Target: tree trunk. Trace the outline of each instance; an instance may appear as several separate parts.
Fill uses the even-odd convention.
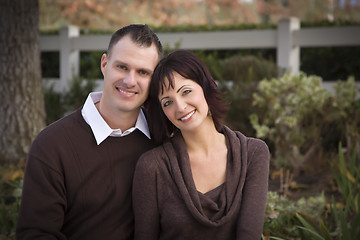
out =
[[[0,163],[24,161],[32,141],[39,132],[45,125],[45,116],[40,59],[39,38],[38,27],[39,9],[38,0],[0,0],[0,7],[0,104]]]

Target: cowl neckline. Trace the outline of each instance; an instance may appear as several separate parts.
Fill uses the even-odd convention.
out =
[[[227,141],[228,153],[226,172],[226,180],[222,187],[218,201],[214,202],[204,194],[199,193],[196,188],[191,172],[189,156],[187,152],[185,143],[181,133],[177,134],[162,146],[168,157],[172,176],[179,190],[181,196],[185,204],[189,211],[198,222],[206,226],[210,226],[214,227],[222,225],[233,219],[234,214],[238,213],[241,202],[242,191],[244,184],[247,165],[247,151],[240,150],[246,145],[245,138],[241,133],[233,131],[224,125],[221,132],[224,134]]]

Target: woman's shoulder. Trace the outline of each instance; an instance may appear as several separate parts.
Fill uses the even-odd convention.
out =
[[[149,150],[142,154],[139,159],[137,164],[137,168],[152,168],[150,169],[158,168],[162,165],[163,165],[167,158],[165,150],[166,147],[168,147],[166,143],[162,144]]]
[[[228,127],[225,126],[226,129],[236,135],[236,136],[240,141],[241,145],[242,145],[247,148],[248,152],[264,151],[267,152],[269,151],[268,146],[264,140],[257,138],[253,137],[249,137],[245,135],[241,132],[240,131],[232,130]]]
[[[268,147],[265,141],[261,139],[252,137],[247,137],[248,149],[249,147],[258,148],[268,148]]]

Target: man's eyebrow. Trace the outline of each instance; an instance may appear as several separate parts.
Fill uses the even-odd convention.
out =
[[[128,67],[129,65],[129,64],[121,60],[114,60],[114,63],[115,65],[120,64]],[[149,68],[139,67],[141,68],[137,68],[137,71],[145,71],[149,73],[151,73],[154,71]]]
[[[142,71],[144,71],[150,73],[152,73],[154,71],[148,68],[140,68],[137,70]]]
[[[128,64],[120,60],[114,60],[114,64],[116,65],[119,64],[127,66]]]

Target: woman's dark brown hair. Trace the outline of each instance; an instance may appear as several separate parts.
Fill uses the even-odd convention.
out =
[[[183,77],[194,81],[199,84],[202,88],[214,122],[215,126],[219,132],[222,127],[224,118],[227,112],[228,106],[223,99],[216,83],[205,65],[196,55],[189,51],[185,50],[175,50],[162,59],[158,64],[155,69],[151,79],[149,96],[145,104],[148,114],[148,122],[152,138],[157,144],[161,144],[165,139],[173,135],[178,129],[171,123],[163,112],[158,97],[160,93],[163,93],[164,89],[167,86],[174,88],[174,82],[173,73],[176,72]]]

